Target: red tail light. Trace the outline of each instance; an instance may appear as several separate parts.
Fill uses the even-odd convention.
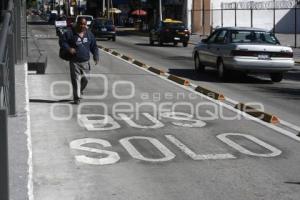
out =
[[[113,32],[114,31],[116,30],[116,29],[114,25],[112,27]]]
[[[190,34],[189,30],[186,29],[186,30],[183,31],[187,34]]]
[[[274,57],[289,58],[293,58],[293,52],[276,52],[272,53],[272,56],[270,57]]]

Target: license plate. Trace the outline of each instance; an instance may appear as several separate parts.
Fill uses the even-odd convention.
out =
[[[262,60],[266,60],[270,59],[270,56],[267,54],[259,54],[258,57],[258,59]]]
[[[179,35],[184,35],[186,33],[182,32],[178,32]]]
[[[105,28],[101,28],[101,31],[107,31],[107,29]]]
[[[174,37],[174,40],[180,40],[180,38],[178,37]]]

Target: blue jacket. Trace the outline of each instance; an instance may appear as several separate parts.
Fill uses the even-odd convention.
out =
[[[72,59],[70,60],[73,62],[82,62],[89,61],[90,59],[90,52],[92,52],[94,61],[99,61],[99,52],[94,35],[88,30],[87,30],[82,38],[75,32],[76,31],[71,30],[66,32],[60,37],[59,42],[60,47],[61,47],[65,49],[74,48],[76,49],[76,53]]]

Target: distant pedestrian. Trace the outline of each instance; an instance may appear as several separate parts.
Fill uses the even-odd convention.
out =
[[[86,72],[90,69],[90,51],[93,55],[93,58],[96,66],[99,61],[99,51],[97,46],[95,37],[87,28],[87,21],[83,18],[79,18],[79,19],[76,25],[73,29],[69,31],[64,33],[59,42],[61,47],[67,51],[70,55],[70,69],[71,79],[73,90],[73,97],[75,105],[80,103],[81,94],[87,85],[88,81],[86,76]]]

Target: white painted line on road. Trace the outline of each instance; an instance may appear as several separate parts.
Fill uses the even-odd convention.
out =
[[[27,63],[24,64],[25,78],[25,100],[26,98],[25,110],[27,113],[27,127],[25,131],[25,135],[27,135],[27,143],[28,157],[27,161],[28,167],[28,179],[27,186],[28,192],[27,190],[28,198],[30,200],[34,200],[33,187],[33,171],[32,152],[32,148],[31,129],[30,112],[29,99],[28,80],[28,67]]]
[[[84,127],[89,131],[103,131],[119,129],[121,127],[112,117],[108,115],[96,114],[78,114],[77,116],[78,120],[78,124],[82,127]],[[90,104],[93,106],[96,104]]]
[[[77,162],[94,165],[102,165],[113,164],[119,161],[120,157],[118,153],[111,151],[88,147],[83,146],[81,145],[90,144],[98,144],[104,147],[111,147],[111,144],[107,141],[102,139],[88,138],[83,138],[85,139],[80,139],[72,141],[70,144],[70,148],[73,149],[84,151],[93,152],[93,153],[104,154],[108,156],[106,157],[95,158],[93,157],[89,157],[85,155],[81,155],[75,156]]]
[[[132,63],[122,59],[122,58],[115,56],[109,53],[102,50],[104,52],[116,58],[133,66],[138,69],[146,71],[146,72],[151,74],[177,86],[196,94],[197,95],[207,100],[215,103],[230,110],[239,114],[240,114],[247,119],[249,119],[267,127],[274,130],[279,133],[280,133],[297,141],[300,142],[300,137],[297,136],[293,133],[284,129],[269,123],[265,122],[246,113],[232,107],[232,106],[222,102],[214,99],[195,91],[193,88],[186,86],[178,84],[170,80],[163,76],[161,76],[152,72],[148,70],[137,66]]]
[[[133,136],[131,137],[127,137],[120,140],[119,141],[132,157],[140,160],[152,162],[162,162],[171,160],[177,156],[173,153],[164,145],[158,140],[156,138],[140,136]],[[165,156],[161,158],[148,158],[142,155],[134,146],[130,141],[131,140],[146,140],[152,144]]]
[[[295,125],[283,120],[280,120],[280,124],[281,124],[287,127],[299,132],[300,134],[300,127]]]
[[[153,124],[154,125],[149,125],[147,126],[143,125],[139,125],[134,122],[130,117],[123,113],[119,113],[118,116],[132,127],[136,128],[145,129],[156,129],[164,127],[164,124],[163,124],[154,117],[148,113],[142,113],[145,117],[149,119]]]
[[[188,155],[188,156],[194,160],[212,160],[229,159],[233,159],[237,158],[233,155],[229,153],[223,154],[202,154],[204,155],[197,154],[194,152],[184,144],[176,138],[174,136],[170,135],[165,135],[166,138],[176,146],[183,152]]]
[[[234,100],[230,98],[229,99],[226,95],[225,101],[226,101],[234,105],[238,105],[236,104],[241,103],[239,102]]]
[[[253,156],[262,157],[274,157],[279,155],[283,152],[282,151],[266,143],[261,140],[250,135],[237,133],[226,133],[218,135],[217,134],[217,138],[228,145],[242,153],[245,154]],[[230,139],[226,136],[237,136],[246,138],[270,151],[271,151],[271,153],[261,154],[255,153],[248,150]]]

